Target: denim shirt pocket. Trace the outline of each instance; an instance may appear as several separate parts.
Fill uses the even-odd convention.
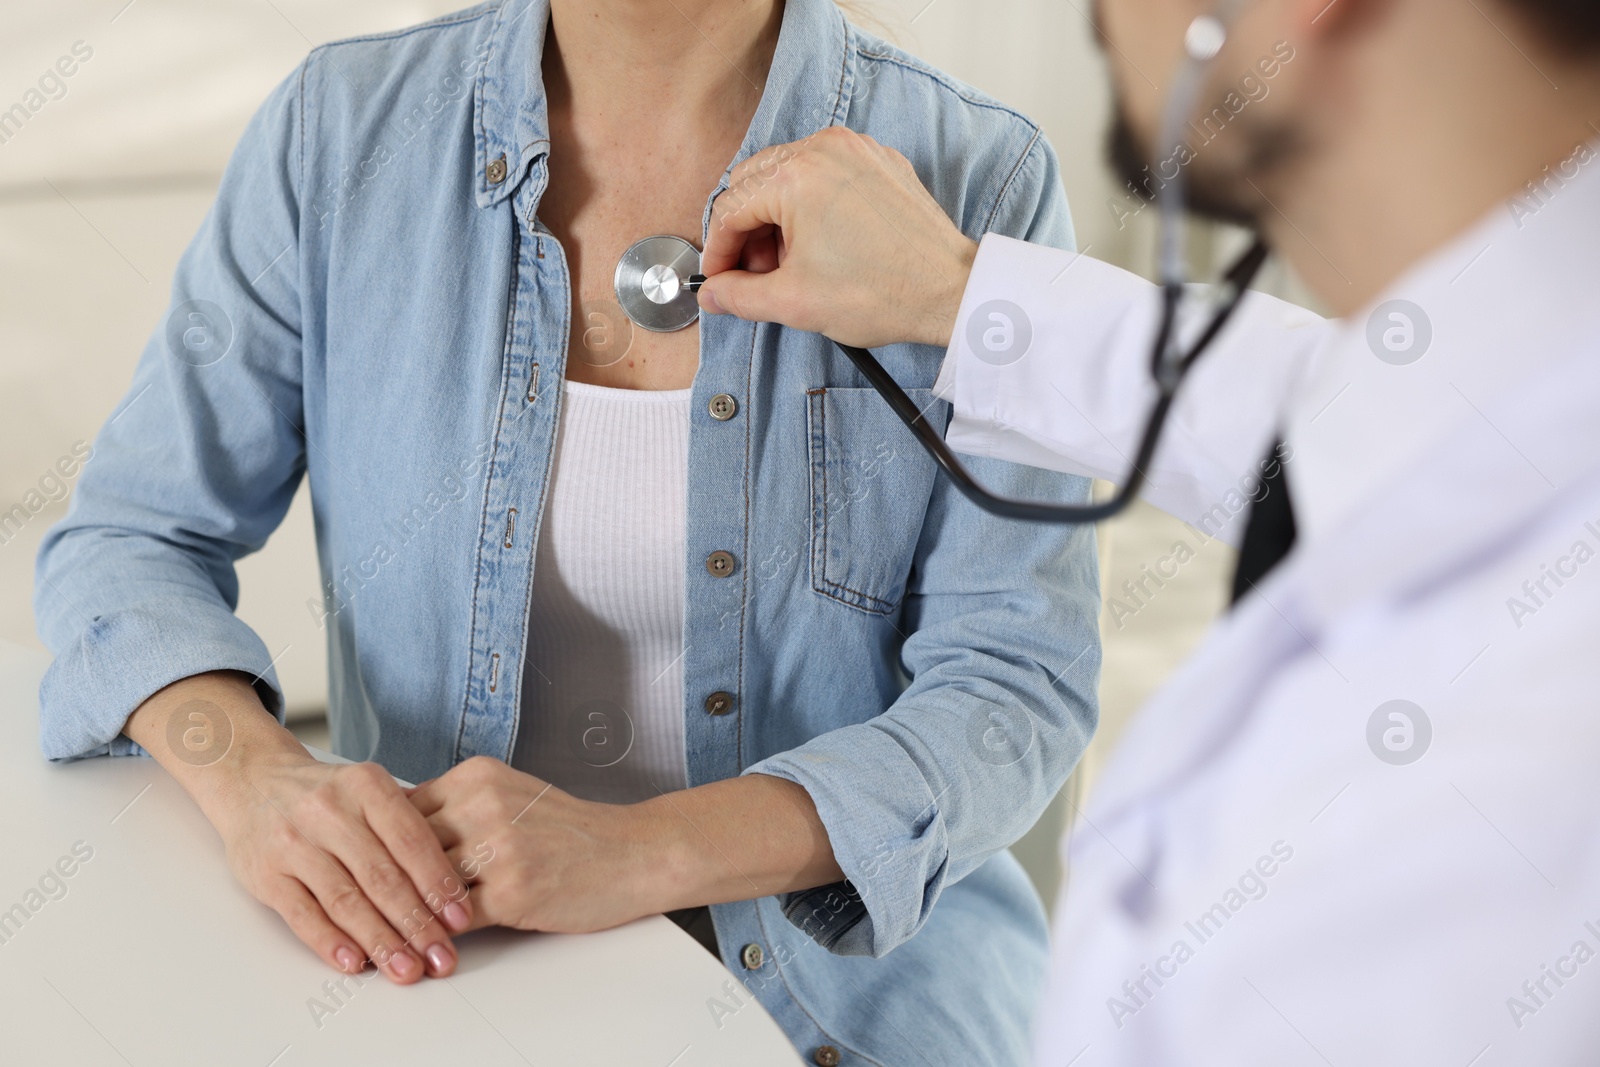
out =
[[[908,575],[918,544],[938,468],[874,389],[821,387],[807,391],[811,505],[811,575],[813,591],[869,613],[886,615],[896,610],[904,596]],[[905,391],[922,411],[934,404],[929,421],[940,424],[945,406],[929,389],[910,389]]]

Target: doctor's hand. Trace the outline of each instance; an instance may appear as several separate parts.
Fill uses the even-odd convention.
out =
[[[840,342],[865,348],[906,341],[941,346],[948,345],[978,246],[958,230],[901,154],[853,131],[834,126],[799,142],[767,148],[734,168],[729,187],[716,201],[701,268],[708,279],[698,292],[703,310],[820,333]]]
[[[453,867],[465,875],[474,901],[473,928],[496,925],[528,930],[574,933],[606,929],[664,909],[649,903],[645,877],[658,865],[652,854],[653,835],[635,805],[613,805],[582,800],[491,757],[473,757],[412,791],[409,798],[441,842]]]

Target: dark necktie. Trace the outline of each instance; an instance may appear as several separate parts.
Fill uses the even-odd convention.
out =
[[[1279,458],[1282,443],[1275,441],[1262,465],[1264,495],[1252,505],[1247,521],[1232,587],[1232,599],[1235,604],[1257,583],[1261,581],[1290,551],[1296,539],[1295,522],[1282,462]]]

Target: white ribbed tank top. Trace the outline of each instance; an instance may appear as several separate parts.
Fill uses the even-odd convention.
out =
[[[660,391],[625,390],[566,381],[549,489],[536,548],[521,717],[512,764],[584,799],[627,804],[686,786],[682,681],[687,462],[690,390]]]

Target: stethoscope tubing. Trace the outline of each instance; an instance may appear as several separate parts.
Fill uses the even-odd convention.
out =
[[[1232,316],[1269,252],[1259,237],[1225,272],[1219,307],[1188,350],[1179,351],[1176,338],[1184,288],[1182,215],[1185,198],[1185,177],[1181,167],[1157,192],[1160,226],[1161,321],[1150,352],[1150,369],[1157,393],[1129,471],[1111,498],[1098,504],[1070,505],[1013,499],[994,494],[979,484],[893,378],[866,349],[837,345],[892,408],[959,491],[976,506],[995,515],[1016,520],[1060,524],[1100,523],[1122,512],[1139,496],[1178,390],[1191,367],[1208,350]],[[1161,116],[1161,144],[1177,144],[1178,133],[1198,99],[1207,69],[1220,50],[1241,0],[1219,0],[1215,13],[1198,16],[1191,25],[1185,39],[1187,56]]]
[[[913,401],[867,349],[835,343],[898,416],[956,488],[976,506],[994,515],[1015,520],[1069,525],[1095,523],[1111,518],[1126,509],[1141,491],[1177,392],[1189,370],[1212,344],[1233,315],[1269,252],[1259,239],[1226,271],[1223,301],[1189,349],[1176,359],[1169,359],[1169,348],[1176,329],[1183,287],[1171,284],[1161,287],[1162,310],[1161,325],[1151,348],[1151,371],[1158,391],[1129,471],[1110,500],[1095,504],[1071,505],[1013,499],[990,492],[975,479]]]

